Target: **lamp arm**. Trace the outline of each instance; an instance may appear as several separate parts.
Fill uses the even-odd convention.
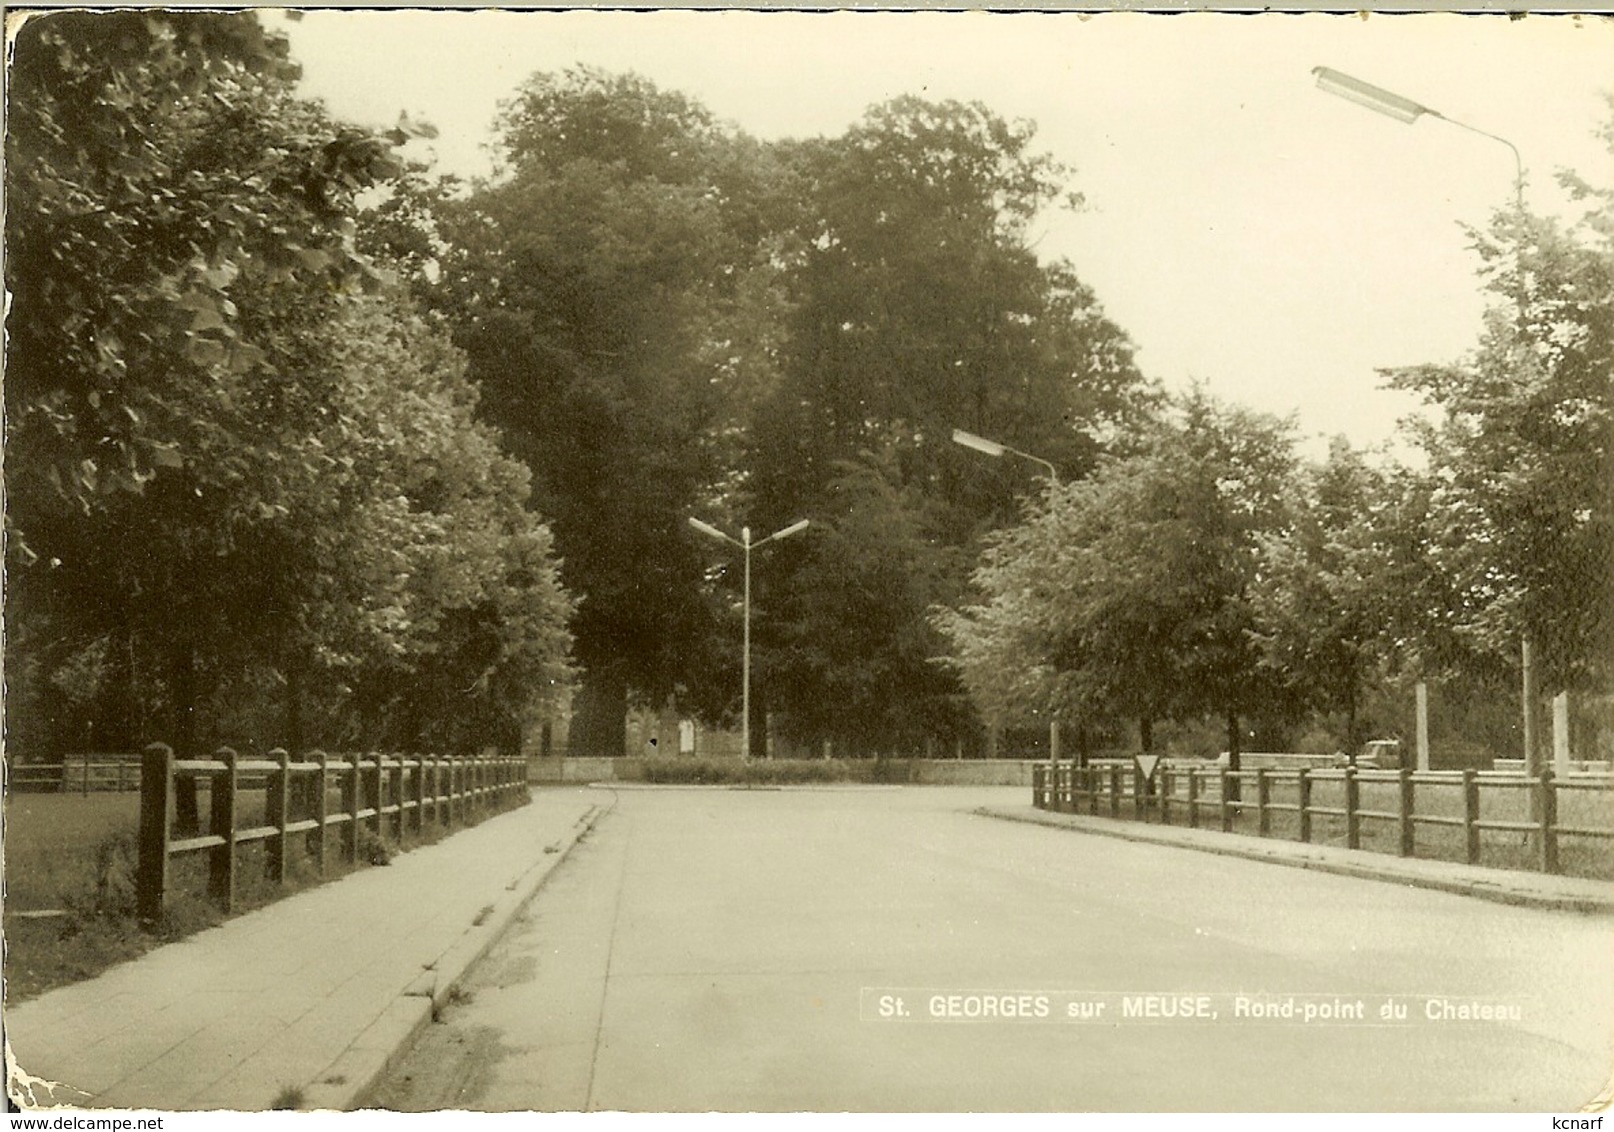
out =
[[[1017,449],[1004,445],[1004,450],[1041,465],[1047,469],[1047,475],[1051,483],[1057,485],[1059,482],[1056,468],[1052,462]]]
[[[1524,213],[1523,190],[1523,182],[1524,170],[1521,153],[1516,145],[1508,139],[1429,109],[1427,114],[1451,125],[1500,143],[1508,148],[1514,159],[1516,168],[1515,185],[1516,206],[1520,215]]]

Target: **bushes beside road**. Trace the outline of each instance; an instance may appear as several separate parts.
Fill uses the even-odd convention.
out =
[[[853,762],[834,759],[804,760],[771,759],[751,761],[679,758],[624,760],[622,780],[661,784],[771,786],[810,783],[865,783],[891,780],[882,769],[896,764],[870,760]]]

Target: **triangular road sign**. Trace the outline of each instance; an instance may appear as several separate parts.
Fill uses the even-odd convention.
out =
[[[1161,756],[1152,754],[1148,755],[1139,754],[1134,756],[1137,765],[1145,779],[1152,779]]]

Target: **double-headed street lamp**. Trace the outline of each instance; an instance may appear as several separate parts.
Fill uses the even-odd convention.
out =
[[[715,527],[691,516],[688,521],[693,528],[706,535],[742,548],[744,554],[742,696],[742,758],[750,758],[750,648],[751,606],[751,552],[753,548],[794,535],[809,526],[809,520],[802,519],[753,543],[749,526],[742,527],[741,538],[736,539]]]
[[[1523,193],[1524,169],[1520,152],[1515,144],[1505,138],[1457,120],[1405,97],[1327,67],[1317,66],[1312,72],[1320,89],[1406,124],[1412,124],[1422,117],[1433,118],[1507,146],[1515,162],[1515,206],[1519,228],[1518,239],[1523,240],[1525,215]],[[1536,768],[1536,683],[1531,640],[1525,635],[1521,644],[1523,708],[1523,736],[1525,772],[1530,775]],[[1418,749],[1420,769],[1426,768],[1428,758],[1425,686],[1419,683]],[[1522,296],[1517,296],[1521,321],[1524,314]]]

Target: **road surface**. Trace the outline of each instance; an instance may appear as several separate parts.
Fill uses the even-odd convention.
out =
[[[401,1110],[846,1111],[1574,1111],[1604,1090],[1614,1063],[1614,925],[1606,918],[1514,908],[1445,894],[974,816],[972,805],[1020,801],[1025,791],[961,788],[832,790],[627,789],[470,980],[465,991],[374,1093],[373,1105]]]

